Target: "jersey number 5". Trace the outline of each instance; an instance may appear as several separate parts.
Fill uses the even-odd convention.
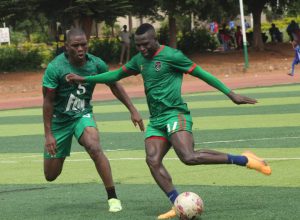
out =
[[[72,111],[80,111],[84,110],[85,104],[85,100],[79,98],[72,94],[71,93],[67,104],[66,111],[74,110]],[[79,84],[78,87],[77,91],[76,89],[76,94],[81,95],[86,93],[86,89],[83,85]]]

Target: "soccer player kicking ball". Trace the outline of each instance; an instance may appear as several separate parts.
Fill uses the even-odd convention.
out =
[[[138,27],[135,33],[135,43],[139,53],[132,58],[129,62],[117,70],[94,76],[83,77],[73,74],[67,75],[67,80],[79,83],[87,82],[102,83],[114,82],[126,77],[133,75],[142,74],[148,106],[150,113],[150,117],[145,136],[146,161],[153,177],[158,185],[165,193],[173,204],[178,194],[173,184],[172,179],[162,162],[164,157],[172,146],[177,155],[182,162],[187,165],[222,164],[233,164],[253,169],[266,175],[271,175],[271,169],[265,161],[250,152],[245,152],[241,155],[233,155],[210,150],[194,150],[194,141],[192,131],[192,118],[189,110],[181,95],[181,89],[183,74],[186,73],[198,78],[219,90],[229,97],[236,104],[254,104],[258,101],[254,99],[234,93],[215,77],[198,66],[179,51],[164,45],[160,45],[157,39],[155,31],[152,25],[145,23]],[[158,219],[167,219],[177,216],[173,207],[170,211],[158,216]]]
[[[72,29],[67,33],[66,49],[66,53],[59,55],[48,65],[43,78],[43,93],[44,97],[43,108],[43,113],[45,136],[44,171],[45,177],[47,181],[53,181],[59,176],[62,171],[65,158],[70,155],[73,134],[81,146],[83,146],[93,161],[106,189],[108,200],[109,212],[117,212],[122,210],[121,201],[117,198],[109,162],[102,149],[100,143],[99,133],[93,115],[92,107],[90,103],[95,85],[93,82],[82,84],[70,84],[65,80],[65,76],[71,72],[75,72],[80,75],[84,76],[108,71],[107,65],[99,58],[87,53],[87,39],[85,33],[80,29]],[[144,128],[142,119],[123,88],[119,83],[112,83],[108,85],[113,93],[130,111],[132,120],[135,125],[138,125],[143,132]]]

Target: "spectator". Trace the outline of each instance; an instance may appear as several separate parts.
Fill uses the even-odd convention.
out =
[[[213,34],[217,34],[219,32],[218,28],[218,24],[215,20],[214,22],[211,22],[210,25],[210,33]]]
[[[292,44],[294,51],[295,49],[295,56],[291,66],[291,71],[287,74],[294,77],[295,65],[299,64],[300,60],[300,43],[299,45],[300,40],[294,40],[293,42],[292,40]]]
[[[123,63],[123,61],[125,53],[126,51],[126,64],[129,60],[130,56],[130,34],[127,30],[127,25],[123,25],[123,32],[122,30],[120,34],[121,42],[121,48],[120,63],[118,64],[122,65]]]
[[[230,20],[229,23],[229,29],[231,30],[235,28],[235,22],[232,20]]]
[[[226,51],[230,50],[230,42],[231,38],[229,30],[228,31],[227,26],[225,23],[222,25],[222,29],[220,29],[219,34],[221,41],[221,42],[223,46],[224,51]]]
[[[299,26],[293,19],[290,24],[288,26],[286,30],[286,31],[288,34],[290,38],[291,43],[294,39],[294,35],[293,33],[295,33],[298,29],[299,31]]]
[[[274,42],[282,42],[282,31],[281,33],[277,26],[273,23],[272,22],[271,27],[269,30],[269,33],[271,37],[271,41]]]
[[[237,49],[241,49],[242,47],[242,37],[241,26],[237,26],[236,32],[235,33],[235,37]]]
[[[247,32],[247,29],[251,28],[250,24],[248,23],[246,19],[244,20],[245,24],[245,29]]]

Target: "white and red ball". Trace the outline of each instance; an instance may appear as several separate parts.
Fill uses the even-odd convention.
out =
[[[191,192],[183,192],[177,197],[174,203],[175,209],[177,214],[180,218],[181,219],[192,219],[199,215],[203,212],[204,206],[203,201],[200,196],[195,193]]]

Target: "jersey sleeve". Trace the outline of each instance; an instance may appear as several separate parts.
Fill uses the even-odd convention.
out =
[[[136,55],[128,62],[124,65],[122,66],[122,70],[126,73],[130,75],[137,75],[141,72],[140,65],[138,65],[138,61],[139,57],[138,59],[139,54]]]
[[[171,59],[172,67],[180,72],[185,73],[190,73],[195,69],[197,65],[183,54],[181,51],[177,50],[176,49]]]
[[[45,71],[43,78],[43,84],[42,82],[43,87],[45,87],[49,88],[54,89],[58,87],[58,83],[57,70],[54,66],[54,65],[50,63]]]
[[[227,95],[231,92],[231,89],[229,88],[224,84],[217,78],[210,73],[204,70],[199,66],[195,66],[197,67],[191,72],[191,75],[196,77],[204,81],[208,84],[212,86],[222,92]]]
[[[131,76],[130,75],[126,73],[125,73],[121,68],[116,70],[107,72],[100,74],[89,76],[84,77],[84,79],[86,82],[101,83],[112,83],[117,81],[123,78],[127,77]]]

